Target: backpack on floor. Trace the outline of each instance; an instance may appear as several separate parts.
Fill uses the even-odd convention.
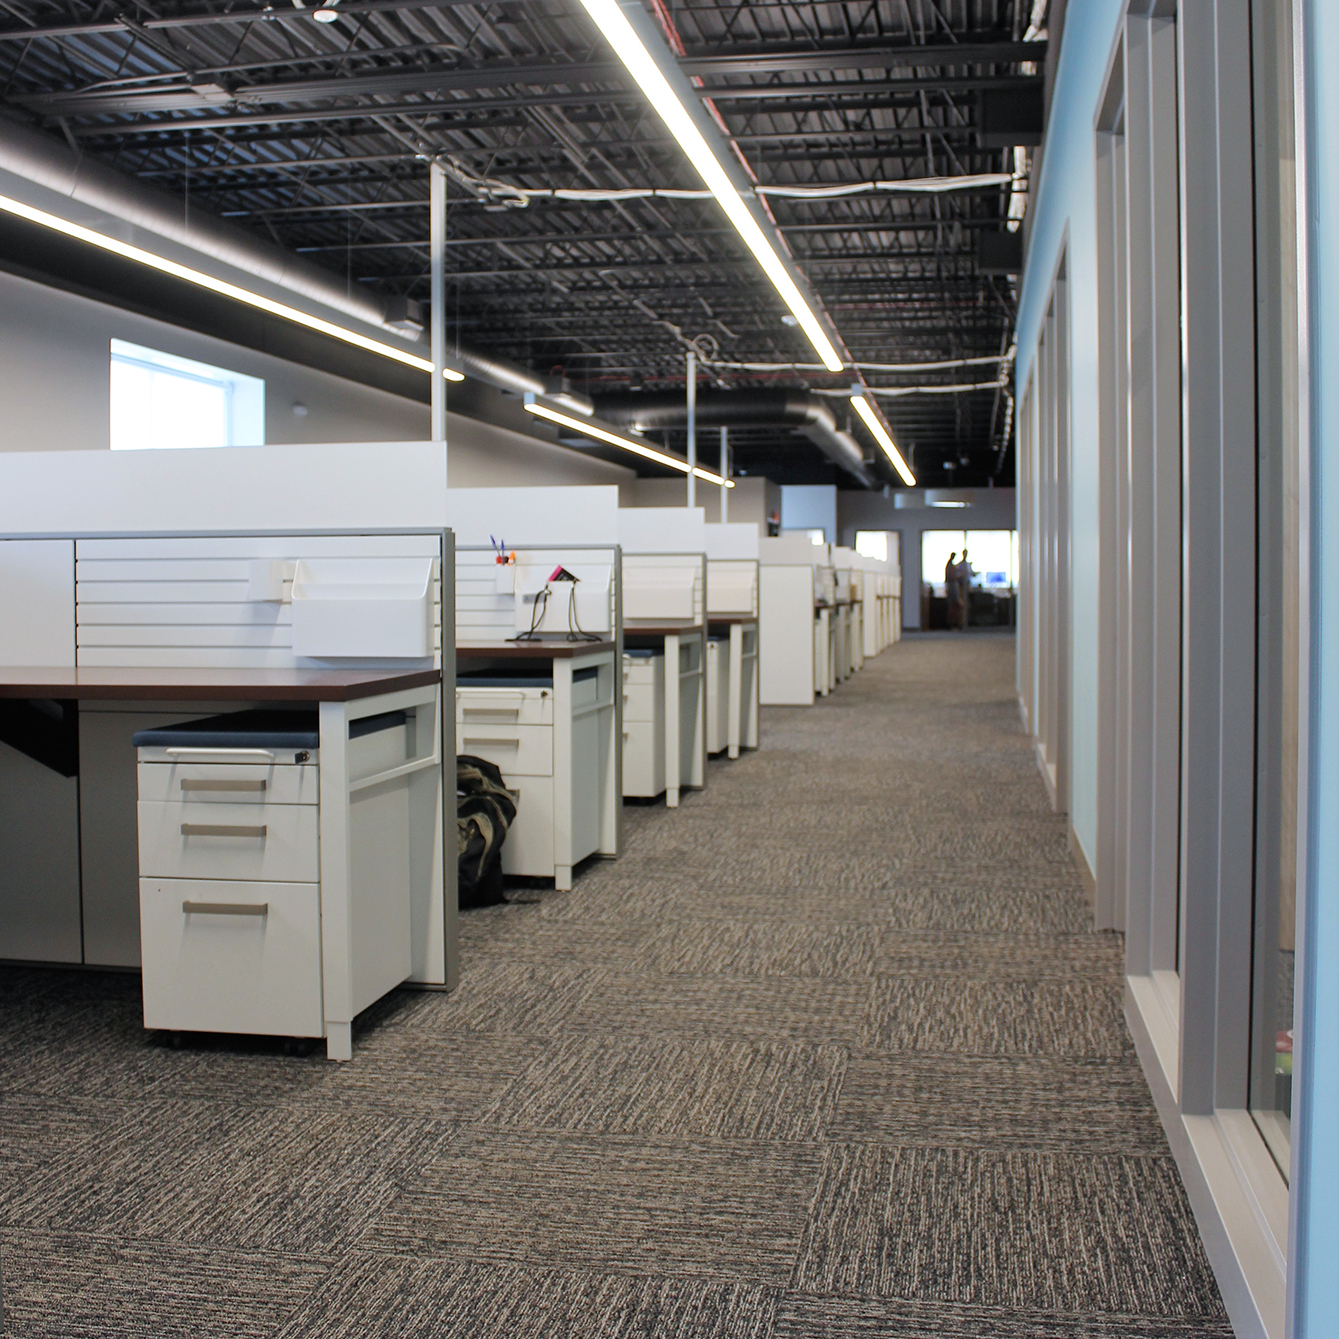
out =
[[[468,755],[459,755],[457,764],[458,905],[463,908],[491,905],[504,901],[501,851],[508,829],[516,814],[516,797],[507,788],[499,768],[488,761]]]

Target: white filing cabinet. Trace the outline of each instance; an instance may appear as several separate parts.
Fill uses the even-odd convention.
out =
[[[706,667],[707,681],[707,753],[714,754],[723,751],[729,746],[730,678],[730,642],[728,637],[712,637],[708,638]]]
[[[623,796],[639,798],[653,798],[666,790],[664,653],[651,650],[626,650],[623,655]]]
[[[311,1037],[325,1036],[323,1003],[318,726],[315,713],[247,712],[137,734],[141,946],[145,1027],[151,1028]],[[350,962],[353,1012],[361,1010],[411,975],[410,801],[407,776],[356,788],[358,782],[402,766],[410,756],[407,713],[398,710],[349,723]]]
[[[555,692],[551,676],[462,673],[456,685],[458,751],[495,763],[517,798],[517,816],[509,829],[502,851],[503,872],[519,877],[559,878],[558,867],[577,863],[601,848],[600,776],[601,718],[598,710],[598,668],[590,667],[573,671],[571,699],[571,778],[555,777]],[[558,861],[556,834],[560,812],[571,826],[571,862]],[[555,795],[556,783],[564,793]]]

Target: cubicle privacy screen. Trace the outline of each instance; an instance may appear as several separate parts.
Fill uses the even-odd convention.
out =
[[[456,550],[455,636],[458,646],[487,646],[531,637],[547,641],[592,637],[615,642],[621,641],[621,555],[617,546],[510,546],[503,555],[493,547],[463,546]]]
[[[432,728],[440,758],[453,771],[456,726],[448,705],[454,692],[454,548],[450,530],[419,528],[0,536],[0,621],[6,629],[5,664],[59,668],[241,671],[441,668],[443,693]],[[75,776],[64,776],[0,742],[0,764],[7,790],[26,799],[0,808],[0,845],[11,857],[0,864],[0,900],[15,913],[0,918],[0,957],[115,967],[139,966],[134,731],[248,703],[172,704],[167,692],[163,703],[85,702],[79,707]],[[427,932],[412,978],[424,984],[454,986],[456,893],[453,800],[446,784],[418,784],[415,802],[438,833],[429,865],[416,874]]]

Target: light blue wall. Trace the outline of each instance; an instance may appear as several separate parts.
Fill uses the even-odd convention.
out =
[[[837,541],[837,487],[833,485],[783,485],[781,489],[781,526],[783,530],[800,529],[822,529],[829,544]]]
[[[1071,342],[1071,572],[1072,576],[1070,821],[1092,869],[1096,866],[1098,591],[1098,359],[1095,119],[1123,6],[1119,0],[1086,0],[1068,5],[1039,181],[1036,185],[1018,317],[1017,385],[1024,388],[1034,360],[1054,274],[1067,241]]]
[[[1294,1334],[1300,1339],[1334,1335],[1339,1308],[1339,1010],[1339,778],[1339,89],[1333,74],[1339,67],[1339,7],[1334,0],[1305,0],[1304,21],[1308,195],[1307,246],[1309,251],[1311,540],[1311,715],[1309,735],[1308,865],[1301,925],[1300,1020],[1292,1209],[1294,1216]]]

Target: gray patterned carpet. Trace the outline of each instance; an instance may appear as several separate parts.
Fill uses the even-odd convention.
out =
[[[1122,1020],[1119,941],[1090,931],[1059,819],[1050,813],[1011,699],[1013,640],[986,635],[908,639],[816,708],[766,711],[763,752],[712,767],[709,790],[678,809],[628,808],[625,858],[587,870],[574,891],[467,915],[464,984],[454,996],[398,993],[362,1021],[348,1066],[224,1038],[176,1052],[140,1031],[135,978],[0,970],[0,1248],[10,1336],[154,1336],[385,1339],[728,1339],[921,1339],[1183,1339],[1232,1333]]]

